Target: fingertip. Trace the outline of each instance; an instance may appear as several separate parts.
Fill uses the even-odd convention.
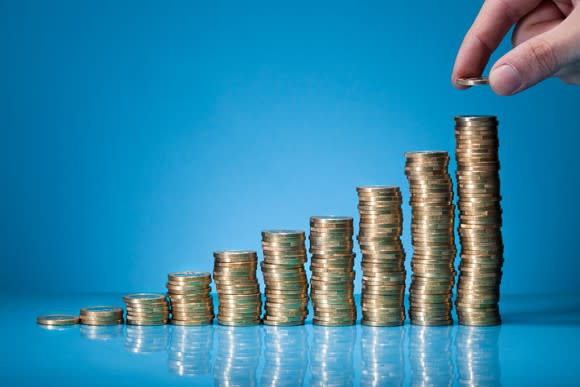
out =
[[[502,96],[510,96],[521,90],[523,84],[521,75],[515,67],[509,63],[505,63],[494,67],[490,73],[489,80],[490,86],[495,93]]]

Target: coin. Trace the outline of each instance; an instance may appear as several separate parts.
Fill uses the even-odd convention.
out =
[[[413,252],[411,267],[413,272],[410,290],[410,305],[409,314],[412,324],[425,325],[439,325],[452,323],[451,316],[451,298],[455,273],[454,260],[456,252],[454,240],[454,220],[453,187],[448,171],[449,156],[445,151],[424,151],[422,152],[407,152],[405,172],[408,178],[411,195],[410,202],[412,210],[411,233]]]
[[[61,326],[74,325],[79,323],[79,317],[77,316],[66,314],[51,314],[47,315],[42,315],[37,317],[37,323],[42,325],[51,326]]]
[[[461,86],[471,86],[488,85],[489,81],[488,77],[482,76],[478,77],[472,77],[458,78],[456,83]]]

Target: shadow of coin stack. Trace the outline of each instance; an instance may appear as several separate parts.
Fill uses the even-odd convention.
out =
[[[172,324],[177,325],[204,325],[213,323],[214,314],[213,299],[211,295],[211,274],[206,272],[178,272],[168,274],[167,295],[170,299],[171,309]]]
[[[368,326],[361,329],[361,386],[403,386],[405,379],[405,370],[406,372],[404,352],[405,334],[406,327],[401,327],[389,329],[385,329],[378,327]]]
[[[461,256],[456,305],[459,323],[465,325],[496,325],[501,323],[499,308],[500,288],[503,260],[503,245],[501,229],[502,216],[499,174],[500,165],[498,155],[499,140],[497,130],[498,120],[493,116],[457,116],[455,120],[456,149],[459,219],[459,233],[461,245]]]
[[[310,220],[310,251],[312,255],[311,266],[311,296],[314,312],[313,324],[330,326],[353,325],[356,321],[356,309],[353,296],[355,272],[353,268],[355,255],[353,251],[353,217],[324,216],[312,216]]]
[[[181,376],[197,376],[211,373],[212,362],[211,351],[213,344],[213,326],[200,326],[196,327],[184,326],[173,326],[170,343],[168,349],[168,364],[169,370]]]
[[[218,321],[219,325],[238,326],[246,326],[259,324],[260,320],[262,307],[260,290],[256,275],[257,265],[257,253],[253,251],[230,250],[214,252],[214,270],[213,274],[217,289],[219,302],[218,315]]]
[[[236,386],[251,387],[260,385],[258,381],[258,372],[262,349],[261,326],[251,326],[244,329],[237,329],[236,327],[222,326],[215,327],[217,343],[214,361],[212,371],[214,382],[214,386]]]
[[[167,324],[169,320],[169,305],[165,294],[145,293],[126,295],[124,298],[127,313],[126,318],[127,324],[136,325],[160,325]]]
[[[264,327],[263,357],[264,361],[263,371],[260,378],[260,384],[263,386],[304,386],[306,376],[308,369],[308,331],[306,326],[300,326],[298,327]]]
[[[312,327],[312,334],[310,350],[310,377],[306,385],[311,386],[355,386],[355,364],[358,368],[358,363],[354,361],[354,356],[355,344],[357,340],[357,327],[353,326],[334,327],[318,326]]]
[[[404,299],[406,272],[404,265],[405,253],[400,237],[402,232],[402,199],[399,187],[381,186],[357,187],[359,199],[358,207],[360,216],[360,222],[358,239],[362,254],[363,285],[362,290],[362,324],[376,326],[393,326],[403,324],[405,317]]]
[[[308,313],[308,283],[304,265],[307,259],[305,244],[305,231],[293,230],[267,230],[262,232],[262,245],[264,257],[261,267],[264,278],[266,299],[265,314],[263,321],[265,325],[302,325]]]
[[[412,234],[413,255],[411,265],[413,273],[410,291],[410,308],[409,312],[412,324],[423,325],[452,325],[452,291],[455,277],[454,262],[456,251],[454,240],[454,212],[452,183],[448,171],[449,156],[445,151],[427,151],[425,152],[406,152],[406,166],[405,170],[409,183],[411,194],[410,203],[412,210],[412,220],[411,224]]]
[[[409,329],[409,366],[411,373],[411,379],[409,385],[414,386],[451,386],[455,385],[455,371],[452,350],[452,339],[453,327],[447,326],[438,327],[412,326]]]

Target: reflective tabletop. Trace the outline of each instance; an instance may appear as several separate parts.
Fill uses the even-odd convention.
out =
[[[504,296],[501,304],[504,325],[495,327],[470,327],[454,325],[447,327],[424,327],[407,324],[400,327],[381,328],[364,326],[332,327],[315,326],[309,321],[302,327],[228,327],[216,325],[197,327],[166,326],[146,327],[123,325],[104,327],[81,325],[57,329],[48,329],[36,324],[36,315],[48,313],[77,313],[81,307],[107,304],[123,306],[121,294],[88,294],[48,296],[5,295],[1,313],[2,345],[1,380],[6,384],[85,385],[124,384],[155,385],[170,384],[242,386],[263,385],[297,386],[302,385],[339,386],[362,385],[547,385],[580,384],[580,296]]]

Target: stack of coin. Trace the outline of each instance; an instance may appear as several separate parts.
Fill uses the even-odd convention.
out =
[[[353,217],[325,216],[312,216],[310,220],[310,250],[312,254],[311,269],[312,273],[311,282],[311,297],[314,309],[314,324],[330,326],[351,325],[356,322],[356,309],[353,296],[355,272],[353,268],[355,255],[353,251]]]
[[[256,275],[257,265],[257,253],[254,251],[244,251],[232,250],[214,252],[214,280],[216,284],[219,299],[218,320],[219,324],[233,326],[242,326],[255,325],[260,323],[261,311],[262,306],[261,299],[261,295]]]
[[[264,324],[271,325],[302,325],[308,313],[308,283],[304,265],[307,259],[305,244],[305,231],[293,230],[267,230],[262,232],[262,246],[265,260],[260,264],[264,276],[266,301],[265,309]]]
[[[455,118],[456,149],[459,218],[459,233],[461,245],[461,256],[456,305],[460,325],[496,325],[501,323],[499,307],[500,288],[503,260],[503,245],[501,229],[502,215],[500,190],[498,149],[499,143],[497,129],[498,122],[495,116],[460,116]]]
[[[406,272],[404,265],[405,253],[400,237],[402,232],[402,199],[399,187],[385,186],[367,186],[358,188],[360,222],[358,239],[362,254],[363,287],[362,292],[362,324],[376,326],[391,326],[403,324],[405,318],[404,299]]]
[[[172,323],[176,325],[203,325],[212,323],[214,315],[213,299],[211,295],[211,274],[206,272],[188,272],[171,273],[168,275],[167,294],[170,300],[171,306]]]
[[[406,152],[406,173],[409,183],[411,194],[410,204],[412,208],[412,242],[414,251],[411,265],[413,273],[410,291],[410,316],[412,324],[425,325],[447,325],[453,323],[451,315],[452,303],[451,299],[455,276],[454,261],[456,250],[454,239],[454,212],[452,183],[448,171],[449,158],[447,152],[439,151],[428,151],[424,152]]]
[[[124,299],[127,311],[126,319],[128,324],[135,325],[160,325],[167,324],[169,320],[169,305],[166,296],[162,294],[139,293],[125,296]]]
[[[94,307],[90,307],[84,308],[80,310],[80,323],[87,325],[112,325],[121,324],[124,322],[123,313],[123,309],[119,307],[105,306],[96,306]]]

